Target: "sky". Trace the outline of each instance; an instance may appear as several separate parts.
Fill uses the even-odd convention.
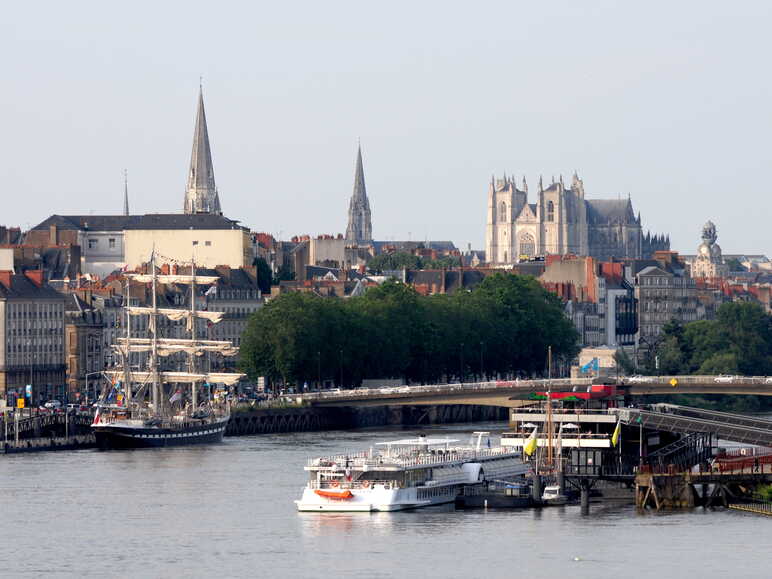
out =
[[[361,138],[375,239],[453,240],[460,247],[484,248],[488,182],[494,173],[527,177],[533,202],[538,178],[580,173],[587,198],[631,197],[646,229],[670,234],[673,249],[694,254],[704,221],[714,220],[724,253],[772,253],[772,197],[767,189],[772,121],[771,2],[604,2],[600,1],[406,2],[203,2],[170,0],[162,2],[13,2],[5,6],[0,24],[0,127],[0,175],[5,201],[1,224],[28,228],[52,214],[108,214],[122,211],[123,170],[127,168],[132,213],[181,211],[190,152],[199,79],[203,84],[216,179],[225,216],[283,238],[345,231],[357,142]]]

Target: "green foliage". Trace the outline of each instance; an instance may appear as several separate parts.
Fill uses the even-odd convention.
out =
[[[419,257],[408,253],[383,253],[372,258],[368,263],[368,268],[374,271],[383,272],[381,271],[398,270],[403,268],[412,269],[420,269],[421,262]]]
[[[446,256],[435,259],[426,259],[409,253],[401,252],[396,253],[385,253],[375,256],[368,262],[367,267],[372,271],[380,272],[404,269],[449,269],[460,266],[460,257]]]
[[[757,304],[744,302],[725,303],[719,308],[716,320],[691,322],[683,326],[674,320],[664,326],[661,340],[656,350],[662,374],[717,374],[724,373],[750,375],[772,375],[772,317]]]
[[[320,379],[347,385],[357,384],[366,378],[402,377],[417,382],[435,382],[460,377],[464,379],[515,372],[530,374],[544,372],[546,364],[547,348],[551,345],[555,362],[573,359],[578,351],[576,330],[563,313],[563,305],[557,297],[543,289],[534,278],[500,273],[485,279],[477,289],[452,295],[420,296],[412,288],[393,280],[368,290],[364,296],[341,300],[300,293],[283,294],[252,315],[242,339],[241,367],[253,378],[264,376],[287,383],[316,382]]]
[[[256,268],[257,274],[257,281],[261,292],[265,294],[269,294],[271,290],[272,276],[271,268],[263,257],[254,258],[253,264]]]

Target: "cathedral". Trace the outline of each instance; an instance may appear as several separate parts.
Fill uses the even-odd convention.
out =
[[[190,164],[184,201],[184,214],[209,214],[222,215],[219,197],[215,183],[212,159],[203,99],[203,93],[201,88],[199,94]]]
[[[630,198],[586,200],[582,180],[574,173],[570,188],[564,184],[562,176],[545,188],[539,178],[536,203],[529,203],[527,183],[523,177],[522,189],[518,189],[514,179],[505,175],[502,179],[492,179],[489,185],[486,237],[486,260],[493,265],[509,264],[547,254],[572,254],[606,260],[613,258],[649,258],[655,250],[669,249],[669,237],[648,234],[643,235],[640,214],[636,216]]]
[[[346,230],[345,239],[347,242],[355,244],[367,244],[372,242],[372,233],[371,212],[369,202],[366,191],[361,148],[359,145],[357,153],[354,184],[353,192],[350,200],[348,212],[348,222]]]

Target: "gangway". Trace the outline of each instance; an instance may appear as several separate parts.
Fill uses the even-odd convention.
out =
[[[673,412],[663,412],[655,410],[646,410],[635,408],[615,408],[608,411],[616,413],[621,422],[630,425],[671,432],[688,434],[699,433],[710,434],[717,438],[729,441],[772,447],[772,429],[768,428],[738,424],[722,419],[722,413],[713,411],[712,419],[681,415]],[[729,417],[738,416],[727,413]]]
[[[766,419],[739,414],[697,408],[666,403],[660,403],[652,405],[656,410],[662,412],[676,414],[687,417],[698,418],[709,420],[717,420],[726,423],[763,429],[772,430],[772,421]]]

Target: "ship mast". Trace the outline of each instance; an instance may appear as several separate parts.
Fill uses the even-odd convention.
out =
[[[126,405],[128,408],[132,400],[132,387],[130,373],[131,351],[127,348],[126,353],[122,354],[124,365],[124,379],[125,389]],[[129,312],[130,298],[130,278],[126,276],[125,304],[124,302],[126,321],[126,337],[127,343],[130,343],[131,331],[131,317]]]
[[[154,248],[151,257],[152,310],[150,313],[149,328],[151,332],[150,366],[153,379],[152,402],[155,414],[160,416],[163,395],[162,394],[158,370],[157,339],[157,317],[158,313],[157,300],[155,254]]]
[[[195,308],[196,295],[195,291],[196,285],[195,281],[196,277],[195,252],[192,257],[191,266],[191,289],[190,298],[191,302],[190,307],[190,337],[194,342],[196,339],[196,306]],[[194,380],[191,384],[192,393],[191,397],[192,411],[195,412],[198,406],[198,391],[197,384]],[[189,354],[189,373],[194,374],[196,370],[195,365],[196,354],[192,350]]]
[[[547,462],[548,468],[552,468],[553,464],[553,448],[554,426],[553,420],[551,390],[552,366],[552,347],[548,345],[548,386],[546,407],[547,453]]]

